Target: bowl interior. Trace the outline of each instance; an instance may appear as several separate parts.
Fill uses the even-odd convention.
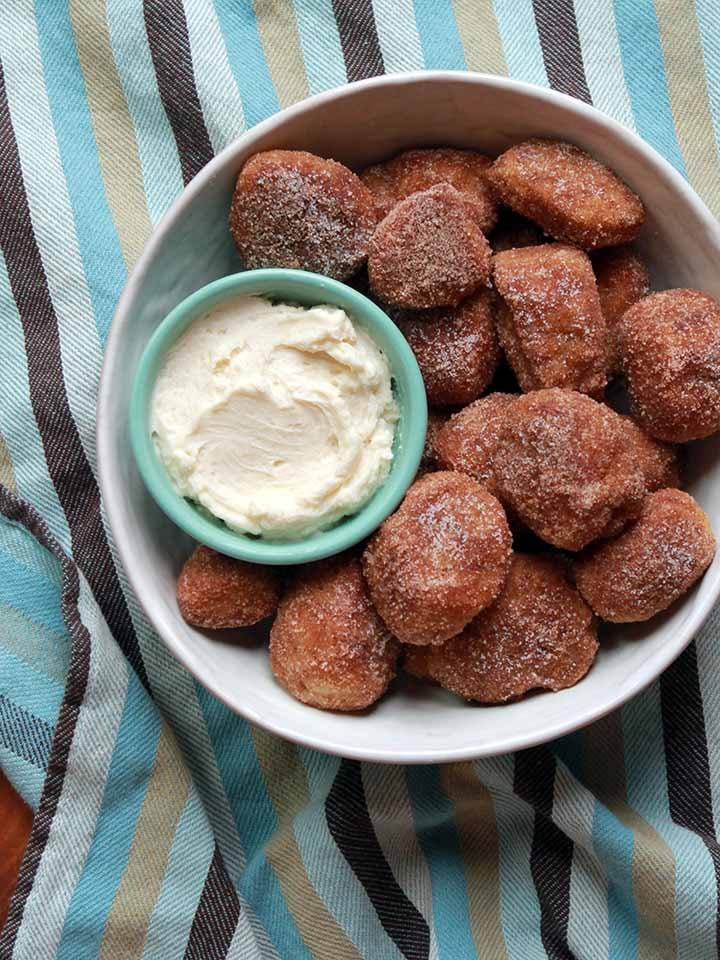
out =
[[[495,154],[520,139],[541,135],[574,141],[611,166],[644,198],[649,213],[639,245],[657,288],[691,285],[720,299],[720,233],[718,225],[682,179],[646,145],[628,131],[577,101],[520,83],[478,75],[442,73],[379,78],[316,97],[257,126],[219,157],[193,182],[155,234],[128,285],[118,309],[108,347],[99,408],[99,447],[103,495],[119,551],[137,595],[154,625],[174,654],[219,698],[252,721],[286,737],[345,756],[400,762],[425,762],[461,759],[518,749],[560,735],[610,711],[651,681],[684,647],[709,610],[720,589],[720,559],[716,560],[696,588],[662,617],[644,625],[605,628],[597,661],[587,677],[572,689],[493,707],[473,707],[433,687],[402,686],[361,717],[318,712],[293,700],[272,679],[264,643],[266,627],[221,637],[192,630],[179,616],[174,597],[176,576],[192,544],[152,502],[128,453],[127,412],[133,373],[148,338],[165,315],[185,296],[202,285],[239,269],[225,223],[235,175],[248,155],[272,147],[295,147],[338,159],[358,168],[412,145],[450,144]],[[717,437],[689,446],[687,486],[709,515],[716,532],[720,528],[720,442]]]
[[[164,513],[189,536],[221,552],[251,562],[282,565],[306,563],[341,552],[364,539],[396,508],[415,475],[422,455],[427,419],[427,407],[422,377],[412,351],[393,321],[377,306],[359,292],[335,280],[302,271],[277,269],[248,271],[218,279],[191,294],[169,313],[155,330],[142,355],[135,374],[129,410],[130,439],[137,465],[150,493]],[[256,295],[309,307],[326,303],[341,308],[368,333],[385,354],[393,374],[393,391],[400,413],[393,444],[393,460],[387,480],[357,513],[345,518],[331,528],[298,541],[277,541],[247,536],[237,532],[175,492],[151,438],[150,424],[153,390],[168,351],[195,320],[220,303],[241,295]]]

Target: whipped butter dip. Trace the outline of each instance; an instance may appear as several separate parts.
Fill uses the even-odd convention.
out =
[[[236,531],[278,539],[298,539],[326,528],[360,508],[387,478],[392,460],[392,446],[398,412],[393,395],[388,360],[372,339],[341,309],[330,306],[304,307],[241,295],[224,302],[194,321],[169,352],[156,382],[152,401],[151,430],[156,447],[177,493],[196,502]]]

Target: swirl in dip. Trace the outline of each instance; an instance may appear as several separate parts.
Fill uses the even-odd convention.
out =
[[[391,465],[393,437],[398,416],[387,359],[373,340],[340,309],[328,306],[303,307],[248,295],[229,299],[195,320],[169,352],[156,382],[152,404],[152,436],[176,492],[196,502],[235,531],[285,540],[298,539],[327,528],[360,508],[386,479]]]

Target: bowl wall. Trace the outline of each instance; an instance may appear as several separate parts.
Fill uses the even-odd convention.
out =
[[[720,559],[716,559],[700,584],[669,612],[648,624],[605,629],[597,662],[583,682],[568,690],[534,695],[516,703],[492,707],[473,707],[435,688],[400,687],[363,716],[346,716],[313,710],[293,700],[272,678],[264,644],[255,642],[262,630],[221,640],[188,627],[180,618],[174,599],[175,580],[192,543],[154,506],[139,476],[128,446],[127,409],[134,370],[149,336],[163,317],[191,291],[240,267],[225,223],[235,177],[247,156],[272,147],[306,149],[358,168],[408,146],[449,144],[494,154],[530,135],[572,140],[611,166],[643,197],[649,213],[639,245],[657,287],[696,286],[720,300],[720,227],[684,180],[648,146],[620,125],[579,101],[521,83],[473,74],[425,73],[372,79],[315,97],[260,124],[221,154],[191,183],[160,224],[133,273],[119,303],[107,349],[98,414],[98,441],[104,502],[123,564],[147,615],[172,652],[215,695],[254,723],[306,745],[348,756],[381,761],[429,762],[461,759],[520,749],[565,733],[609,712],[653,680],[683,649],[709,612],[720,588]],[[720,532],[720,441],[716,438],[689,446],[687,485]]]

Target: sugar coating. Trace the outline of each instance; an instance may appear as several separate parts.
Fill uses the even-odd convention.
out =
[[[606,322],[608,333],[610,360],[610,372],[616,374],[621,372],[620,348],[617,342],[616,329],[618,322],[627,309],[649,293],[649,274],[646,266],[630,246],[619,246],[596,251],[591,258],[601,307]]]
[[[490,249],[484,235],[468,213],[467,205],[458,191],[446,184],[440,184],[425,191],[413,194],[395,206],[377,227],[369,246],[368,267],[370,286],[373,293],[386,303],[410,309],[423,309],[455,305],[489,280]]]
[[[517,398],[508,408],[503,432],[495,452],[494,467],[499,498],[540,538],[559,548],[576,552],[600,536],[614,523],[637,515],[645,490],[644,475],[633,454],[620,416],[608,407],[578,392],[558,389],[550,389],[529,393]]]
[[[495,452],[504,427],[507,412],[517,395],[502,393],[492,393],[487,396],[477,400],[452,416],[439,432],[435,443],[438,463],[441,469],[458,471],[467,474],[485,486],[491,493],[496,494],[494,463]]]
[[[494,255],[492,263],[493,280],[502,300],[497,312],[498,334],[506,356],[525,392],[554,386],[577,390],[601,398],[607,382],[608,356],[607,328],[602,312],[590,260],[584,252],[564,244],[545,244],[537,246],[513,249]]]
[[[388,628],[400,641],[417,644],[438,643],[456,634],[499,593],[507,573],[511,551],[511,535],[502,506],[487,490],[467,476],[443,471],[429,474],[414,483],[396,513],[386,520],[371,539],[363,557],[363,569],[373,602]]]
[[[494,254],[513,249],[542,244],[548,242],[548,237],[536,224],[506,207],[499,210],[498,222],[488,239]]]
[[[365,169],[359,176],[373,194],[384,217],[397,203],[414,193],[426,190],[440,183],[448,183],[462,194],[471,205],[471,213],[479,228],[485,233],[492,229],[497,219],[497,203],[486,179],[486,173],[492,162],[490,158],[473,151],[448,148],[410,149],[388,160]]]
[[[550,236],[588,250],[631,242],[637,236],[644,220],[644,207],[638,196],[621,181],[615,173],[581,149],[569,143],[542,139],[530,139],[510,148],[495,161],[487,175],[498,197],[517,212],[537,223]]]
[[[207,629],[237,628],[252,625],[271,615],[276,609],[280,595],[281,585],[278,575],[269,567],[252,564],[221,554],[202,544],[196,548],[183,566],[177,582],[176,591],[178,606],[183,617],[189,624]]]
[[[428,651],[424,660],[410,662],[409,668],[415,675],[428,676],[465,699],[488,703],[496,703],[516,698],[534,689],[558,690],[574,685],[586,674],[593,662],[598,648],[596,622],[591,610],[568,581],[562,561],[546,556],[515,554],[503,590],[493,604],[477,616],[461,634],[438,646],[422,649]]]
[[[654,438],[648,434],[629,416],[622,416],[621,418],[633,455],[643,474],[646,491],[651,493],[664,488],[680,487],[680,470],[678,448],[674,445],[665,443]]]
[[[646,620],[665,609],[690,589],[714,558],[716,542],[707,516],[689,494],[674,488],[655,491],[644,500],[639,517],[617,538],[596,546],[576,561],[574,569],[577,586],[584,598],[601,618],[613,622],[633,622]]]
[[[301,151],[272,150],[254,155],[246,164],[238,177],[230,212],[230,229],[243,262],[248,269],[268,267],[304,269],[341,280],[350,277],[366,260],[368,243],[377,223],[378,215],[372,195],[356,175],[342,164]]]
[[[696,290],[671,289],[645,297],[625,312],[617,327],[618,338],[627,385],[636,417],[646,431],[660,440],[679,443],[708,436],[720,429],[720,305],[712,298]]]
[[[439,407],[464,405],[476,399],[486,390],[494,375],[500,358],[500,350],[495,329],[491,292],[483,289],[473,294],[456,307],[448,307],[422,312],[400,311],[393,315],[414,353],[422,374],[426,390],[428,403]]]
[[[393,676],[399,649],[373,608],[367,593],[358,557],[342,555],[335,558],[295,569],[293,582],[282,599],[270,636],[270,662],[274,675],[292,696],[304,703],[323,709],[346,711],[363,709],[377,700],[385,691]]]

